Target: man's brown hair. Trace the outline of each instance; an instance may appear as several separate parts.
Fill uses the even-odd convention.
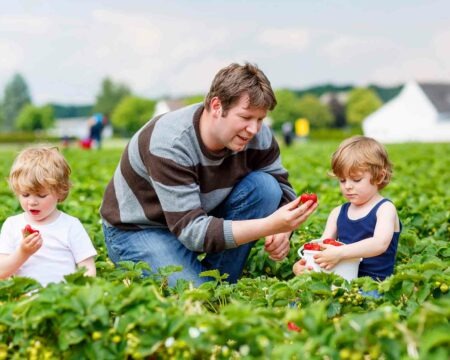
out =
[[[262,108],[266,110],[273,110],[277,104],[276,99],[269,80],[261,70],[256,65],[248,63],[241,65],[236,63],[232,63],[218,72],[214,78],[209,91],[204,101],[205,110],[210,110],[210,102],[216,96],[221,102],[224,117],[227,112],[240,98],[244,94],[248,94],[250,107]]]

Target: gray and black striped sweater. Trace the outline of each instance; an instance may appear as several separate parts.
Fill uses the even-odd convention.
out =
[[[151,120],[132,137],[124,152],[112,179],[106,188],[100,212],[106,224],[122,229],[141,229],[150,227],[169,228],[189,250],[195,251],[216,252],[237,246],[232,236],[231,221],[209,216],[208,213],[220,204],[231,191],[235,184],[251,171],[265,171],[275,177],[283,190],[283,197],[281,205],[295,199],[295,193],[288,181],[287,171],[282,167],[278,145],[269,128],[264,125],[243,151],[235,152],[226,149],[220,154],[209,152],[200,140],[199,122],[203,109],[201,103],[161,115]]]

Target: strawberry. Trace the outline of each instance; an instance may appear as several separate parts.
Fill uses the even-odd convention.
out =
[[[306,250],[320,251],[321,249],[319,243],[311,242],[312,243],[308,243],[304,244],[303,249]]]
[[[298,325],[291,321],[287,323],[287,325],[288,329],[292,331],[299,332],[302,330]]]
[[[322,243],[335,246],[340,246],[344,245],[344,244],[332,238],[328,238],[322,241],[324,242]]]
[[[23,230],[22,230],[24,238],[25,237],[31,234],[35,233],[39,233],[39,230],[34,229],[30,226],[32,225],[27,224]]]
[[[302,204],[312,199],[313,203],[317,202],[317,195],[314,193],[303,193],[300,197],[300,201]]]

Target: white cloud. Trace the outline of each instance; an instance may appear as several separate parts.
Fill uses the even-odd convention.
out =
[[[234,61],[228,58],[228,59],[211,56],[205,56],[198,60],[187,63],[177,71],[171,73],[167,80],[168,89],[167,90],[175,94],[198,94],[196,93],[204,94],[208,91],[212,80],[218,70]]]
[[[450,74],[450,31],[442,31],[435,34],[432,41],[432,47],[437,60],[442,68],[443,74],[447,74],[447,80],[449,80]]]
[[[391,40],[380,37],[359,37],[347,35],[339,35],[322,47],[322,53],[328,57],[333,62],[338,64],[349,63],[354,63],[357,61],[365,59],[372,56],[378,57],[387,55],[388,53],[393,54],[397,53],[397,48]]]
[[[306,49],[309,44],[310,34],[308,30],[299,28],[268,28],[270,29],[263,30],[259,36],[258,39],[261,44],[280,49],[290,51],[302,51]]]
[[[16,43],[6,40],[0,39],[0,72],[7,76],[13,71],[18,71],[20,66],[21,60],[23,57],[23,52],[21,47]]]
[[[450,81],[449,77],[443,77],[443,70],[440,64],[436,59],[423,57],[421,58],[416,58],[399,62],[395,62],[389,65],[384,66],[377,68],[369,77],[369,81],[377,83],[391,85],[403,83],[409,80],[426,81],[437,81],[437,79],[441,79],[441,81]]]
[[[50,19],[46,17],[42,17],[30,15],[0,15],[0,31],[34,35],[41,35],[47,33],[51,29],[52,23]]]

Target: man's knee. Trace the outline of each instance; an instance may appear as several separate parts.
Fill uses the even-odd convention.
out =
[[[271,175],[267,173],[261,171],[257,171],[249,174],[244,180],[249,181],[252,185],[254,189],[255,195],[259,197],[263,202],[268,202],[270,204],[274,204],[278,207],[282,197],[282,191],[280,185],[276,179]]]

